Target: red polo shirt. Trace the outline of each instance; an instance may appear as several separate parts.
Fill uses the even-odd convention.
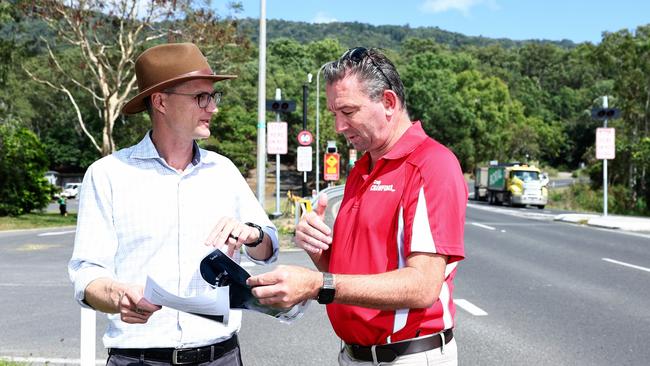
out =
[[[373,170],[369,173],[370,156],[367,152],[355,165],[348,178],[342,203],[334,225],[333,242],[331,246],[329,271],[336,274],[372,274],[388,272],[404,267],[407,259],[414,252],[438,253],[449,257],[445,273],[446,277],[439,298],[431,307],[424,309],[400,309],[387,311],[340,304],[327,305],[328,316],[337,335],[347,343],[366,345],[382,344],[434,333],[454,326],[453,281],[458,261],[464,258],[464,245],[463,240],[467,189],[458,160],[451,151],[426,135],[419,122],[415,122],[404,134],[390,152],[378,160]]]

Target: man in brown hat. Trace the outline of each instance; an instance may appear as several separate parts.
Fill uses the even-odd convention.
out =
[[[109,324],[103,339],[109,351],[108,365],[124,365],[138,362],[162,364],[242,365],[236,333],[240,327],[241,311],[231,310],[226,324],[151,304],[143,296],[143,288],[148,275],[168,291],[182,297],[197,296],[211,289],[199,273],[199,261],[216,247],[226,251],[236,261],[240,260],[242,244],[247,258],[261,265],[276,260],[278,249],[277,232],[236,167],[227,157],[199,148],[195,140],[210,137],[209,123],[220,102],[220,93],[214,89],[214,82],[236,77],[213,73],[201,51],[192,43],[159,45],[144,51],[135,62],[139,93],[123,107],[123,114],[133,114],[148,110],[153,127],[137,145],[116,152],[93,163],[87,170],[82,186],[74,252],[69,264],[69,273],[75,288],[75,298],[82,306],[108,313]]]

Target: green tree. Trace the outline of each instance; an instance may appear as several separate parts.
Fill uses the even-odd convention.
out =
[[[67,96],[76,113],[77,124],[98,152],[105,155],[115,152],[114,129],[122,108],[136,89],[136,79],[133,66],[136,56],[145,48],[157,40],[167,37],[171,41],[189,40],[201,45],[210,44],[209,50],[237,49],[242,40],[237,34],[234,21],[224,21],[208,8],[209,2],[197,7],[194,1],[154,1],[143,7],[138,0],[112,0],[108,1],[82,0],[69,3],[58,0],[46,0],[30,5],[33,16],[43,18],[56,33],[63,46],[55,47],[52,40],[44,39],[52,71],[49,77],[25,68],[30,77]],[[90,101],[102,123],[98,129],[93,129],[75,92],[80,90]],[[228,65],[226,57],[219,60],[219,66]],[[227,52],[221,52],[219,56],[226,56]]]
[[[638,27],[634,33],[627,30],[606,34],[594,53],[593,58],[602,67],[604,76],[613,81],[612,97],[609,105],[622,109],[622,119],[610,121],[610,127],[616,127],[616,141],[617,149],[615,163],[610,171],[613,185],[619,184],[627,187],[630,193],[628,200],[628,208],[633,209],[640,203],[650,201],[650,186],[648,182],[648,171],[643,158],[646,152],[644,141],[650,134],[650,75],[650,25]]]
[[[39,140],[32,132],[24,128],[16,126],[14,122],[0,119],[0,216],[13,215],[19,215],[43,208],[48,204],[50,196],[50,185],[44,177],[48,163],[47,157]]]

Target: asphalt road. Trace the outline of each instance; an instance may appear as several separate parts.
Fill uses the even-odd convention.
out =
[[[456,281],[457,325],[455,332],[458,341],[460,365],[646,365],[650,359],[650,349],[647,345],[650,325],[650,237],[553,222],[548,210],[494,207],[470,202],[466,227],[466,259],[460,265]],[[79,308],[72,298],[72,288],[67,279],[66,264],[71,253],[73,236],[69,229],[0,233],[0,334],[0,356],[46,358],[55,363],[61,359],[77,359],[79,354]],[[312,303],[304,317],[289,325],[281,323],[267,316],[246,312],[240,336],[246,365],[335,365],[339,342],[332,331],[322,306]],[[310,266],[308,258],[301,252],[282,252],[280,262]],[[106,358],[98,334],[97,357],[100,361]],[[101,314],[98,318],[98,333],[102,333],[105,322]],[[249,271],[256,273],[266,268],[252,266]],[[338,206],[331,197],[329,207]],[[59,235],[41,235],[57,231]]]

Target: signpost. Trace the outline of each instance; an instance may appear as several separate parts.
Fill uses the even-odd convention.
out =
[[[281,100],[281,89],[276,89],[275,100],[266,100],[267,109],[276,113],[276,122],[269,122],[266,127],[267,131],[267,154],[276,154],[276,209],[272,216],[277,217],[282,215],[280,208],[280,154],[287,154],[287,122],[280,122],[280,112],[291,112],[291,108],[295,109],[295,102],[291,101],[285,101]]]
[[[608,119],[615,119],[620,117],[620,109],[609,108],[608,103],[608,96],[603,96],[603,108],[596,108],[592,109],[592,118],[596,120],[603,120],[603,128],[598,128],[596,136],[596,157],[603,160],[603,194],[604,198],[603,209],[603,215],[608,216],[608,197],[608,186],[607,177],[608,159],[614,159],[615,155],[615,132],[613,128],[607,128]]]

